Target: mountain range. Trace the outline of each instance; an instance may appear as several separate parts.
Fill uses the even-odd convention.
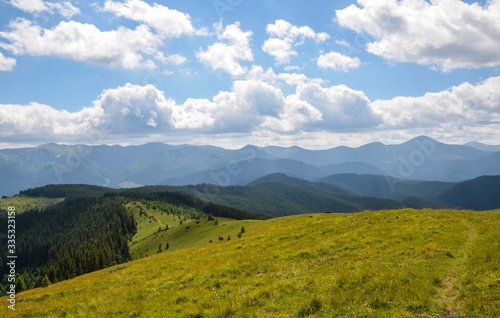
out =
[[[137,187],[147,185],[182,185],[208,183],[222,186],[245,185],[269,174],[281,173],[291,177],[324,183],[332,175],[354,174],[378,176],[386,180],[404,180],[406,186],[411,187],[412,181],[460,182],[486,175],[500,175],[500,146],[490,146],[475,142],[462,145],[445,144],[427,137],[421,136],[398,145],[385,145],[381,143],[373,143],[355,148],[341,146],[324,150],[309,150],[297,147],[259,147],[250,145],[234,150],[211,146],[171,145],[160,143],[150,143],[138,146],[100,146],[47,144],[31,148],[0,150],[0,173],[3,177],[0,186],[0,194],[10,196],[24,189],[53,184],[87,184],[118,188]],[[390,199],[402,199],[402,194],[398,197],[391,191]],[[374,196],[372,193],[360,193],[358,188],[355,193]],[[387,191],[381,188],[377,191]]]

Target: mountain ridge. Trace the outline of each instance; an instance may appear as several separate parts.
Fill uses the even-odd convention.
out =
[[[420,136],[399,144],[387,145],[377,142],[364,145],[354,148],[343,146],[320,150],[309,150],[295,146],[291,147],[268,146],[262,147],[249,145],[235,150],[212,146],[174,145],[159,143],[151,143],[129,146],[109,145],[61,145],[50,143],[30,148],[0,149],[0,173],[8,180],[0,185],[0,195],[13,195],[24,189],[51,184],[83,183],[118,188],[128,185],[140,186],[145,185],[168,184],[182,185],[208,182],[223,185],[242,185],[269,174],[282,173],[310,181],[333,174],[350,173],[385,175],[401,179],[452,182],[463,181],[484,175],[500,175],[500,152],[480,150],[466,145],[450,145],[436,141],[426,136]],[[214,181],[213,175],[221,177]]]

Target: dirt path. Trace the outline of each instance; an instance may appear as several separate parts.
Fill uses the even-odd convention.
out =
[[[462,287],[460,282],[462,281],[467,265],[467,258],[478,236],[477,230],[472,221],[458,220],[456,220],[462,222],[467,226],[468,232],[467,240],[463,247],[455,257],[451,264],[449,273],[442,283],[443,285],[440,296],[437,300],[437,302],[444,310],[440,317],[451,318],[455,318],[466,317],[462,310],[464,303],[458,299]]]

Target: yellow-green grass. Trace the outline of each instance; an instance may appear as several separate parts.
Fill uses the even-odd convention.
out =
[[[12,196],[14,197],[0,199],[0,208],[6,210],[10,206],[14,206],[17,213],[21,213],[27,210],[35,208],[39,208],[39,209],[52,206],[64,200],[64,198],[47,198],[43,197],[35,198],[23,196]]]
[[[130,202],[125,206],[132,212],[137,223],[137,233],[129,244],[132,257],[136,259],[152,255],[158,253],[159,245],[162,244],[162,252],[170,252],[181,249],[203,246],[219,242],[219,237],[223,238],[225,242],[228,237],[235,238],[242,228],[260,221],[250,220],[236,220],[216,217],[214,220],[209,221],[205,218],[198,220],[186,220],[182,217],[175,216],[159,210],[153,209],[147,209],[147,207],[139,202]],[[173,205],[169,208],[176,209],[183,209]],[[167,251],[166,248],[166,243],[170,244]],[[143,214],[138,213],[142,208]],[[181,226],[180,222],[181,218],[183,221]],[[167,224],[169,229],[165,230]]]
[[[6,297],[0,299],[0,316],[37,317],[500,317],[500,236],[500,210],[485,212],[415,210],[400,210],[349,214],[319,214],[294,216],[255,222],[247,227],[242,237],[204,246],[158,254],[51,285],[17,294],[16,312],[8,311]]]

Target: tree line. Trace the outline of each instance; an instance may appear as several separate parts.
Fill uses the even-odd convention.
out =
[[[41,210],[32,209],[16,216],[16,267],[29,288],[37,287],[42,285],[42,281],[46,278],[52,283],[70,278],[131,260],[128,246],[128,242],[137,231],[133,215],[126,211],[123,200],[115,198],[85,198],[66,202],[60,205]],[[5,280],[8,271],[6,255],[2,255],[0,262],[0,272]],[[7,250],[6,239],[1,239],[0,244],[0,250]]]

